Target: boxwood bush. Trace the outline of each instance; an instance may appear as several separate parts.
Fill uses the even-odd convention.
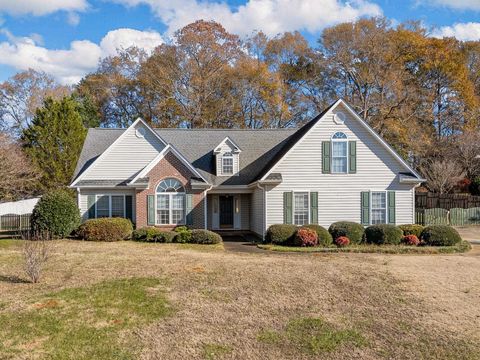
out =
[[[345,221],[335,222],[335,223],[331,224],[328,230],[334,240],[340,236],[344,236],[349,238],[351,244],[358,244],[362,242],[364,232],[364,228],[361,224],[353,222]]]
[[[180,243],[187,243],[191,242],[192,236],[192,230],[191,230],[186,226],[178,226],[173,230],[176,234],[174,237],[173,242]]]
[[[364,236],[366,243],[381,245],[386,244],[396,245],[400,244],[403,238],[403,231],[398,227],[394,225],[388,224],[380,224],[376,225],[373,225],[366,228]]]
[[[287,245],[292,244],[297,230],[297,226],[290,224],[272,224],[268,229],[266,235],[266,241],[270,243],[281,245]]]
[[[432,225],[428,226],[422,231],[421,238],[425,245],[432,246],[452,246],[457,244],[462,240],[459,234],[455,229],[450,226],[444,225]]]
[[[191,243],[200,244],[217,244],[222,242],[222,239],[220,235],[214,232],[208,230],[200,229],[193,229],[195,230],[191,230]]]
[[[424,226],[417,224],[405,224],[397,226],[403,231],[403,235],[405,236],[410,235],[414,235],[418,237],[419,239],[424,228]]]
[[[80,226],[78,233],[79,237],[85,240],[92,241],[116,241],[128,239],[132,236],[133,228],[131,221],[129,219],[119,218],[99,218],[97,219],[92,219],[88,220]]]
[[[134,230],[132,235],[132,239],[136,241],[154,242],[167,243],[172,243],[173,239],[177,234],[176,232],[163,230],[152,226],[148,227],[144,227],[139,229]]]
[[[332,245],[333,241],[332,235],[330,234],[328,230],[321,226],[316,224],[309,224],[302,227],[308,228],[313,230],[317,233],[318,239],[318,245],[320,246],[327,247],[331,245]]]

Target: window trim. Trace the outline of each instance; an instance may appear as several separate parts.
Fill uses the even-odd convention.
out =
[[[372,219],[373,221],[372,212],[373,208],[373,204],[372,197],[373,193],[383,193],[385,196],[385,224],[388,224],[389,221],[388,216],[388,195],[387,190],[370,190],[369,193],[369,200],[370,204],[369,209],[369,225],[379,225],[377,224],[373,224]],[[380,209],[376,209],[374,210],[378,210]],[[380,223],[378,224],[382,224],[384,223]]]
[[[184,184],[178,179],[174,177],[168,177],[160,180],[157,184],[155,188],[154,198],[155,220],[155,225],[162,226],[171,226],[186,225],[186,219],[187,215],[186,210],[186,195],[187,195]],[[169,202],[168,213],[168,217],[169,223],[165,224],[159,222],[158,210],[158,195],[168,195]],[[173,209],[172,203],[173,205],[172,199],[173,195],[183,195],[183,221],[179,223],[172,223],[173,215],[173,211],[179,209]],[[172,192],[166,191],[162,192],[158,192],[158,187],[163,181],[173,179],[178,181],[181,185],[183,189],[183,192]]]
[[[292,224],[294,225],[301,226],[310,224],[311,218],[310,210],[311,206],[311,201],[310,190],[297,190],[292,192]],[[302,225],[299,225],[295,223],[295,194],[306,194],[308,203],[307,208],[307,223]]]
[[[109,215],[108,217],[112,218],[112,196],[116,196],[123,197],[123,217],[118,217],[121,218],[126,218],[126,194],[105,193],[101,193],[103,194],[95,194],[95,217],[97,220],[98,216],[98,201],[99,197],[106,196],[108,196],[109,200],[108,211],[109,211]]]
[[[345,132],[341,131],[336,131],[335,133],[331,135],[331,151],[330,149],[331,155],[330,162],[331,174],[341,174],[339,175],[349,174],[349,138],[347,134]],[[334,143],[345,143],[346,145],[346,171],[344,172],[336,172],[333,167],[334,153],[333,151]],[[337,133],[341,133],[341,134],[345,135],[345,138],[339,139],[334,139],[334,137]],[[340,157],[336,156],[336,158],[343,158],[345,157]]]
[[[234,154],[231,152],[226,152],[221,155],[221,169],[222,175],[228,175],[228,176],[236,174],[235,173],[235,167]],[[224,170],[225,165],[224,164],[224,160],[230,160],[231,158],[232,163],[231,165],[232,171],[227,173]]]

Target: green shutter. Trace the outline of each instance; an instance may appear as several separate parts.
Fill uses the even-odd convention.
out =
[[[369,225],[370,221],[370,193],[371,192],[367,191],[365,192],[361,192],[361,223],[366,226]]]
[[[356,173],[357,169],[356,150],[356,141],[349,141],[349,173]]]
[[[96,195],[88,195],[87,199],[88,213],[88,218],[91,219],[95,218],[96,216]]]
[[[396,223],[395,198],[395,191],[388,191],[388,223],[390,224],[394,224]]]
[[[331,142],[329,141],[323,141],[322,144],[322,173],[327,174],[331,172],[330,167],[331,169],[331,157],[330,153],[331,149]]]
[[[133,222],[133,197],[130,195],[126,195],[125,198],[125,217]]]
[[[147,225],[155,225],[155,199],[154,195],[147,195]]]
[[[293,193],[291,192],[284,192],[284,224],[292,224],[293,222]]]
[[[310,223],[314,224],[318,224],[318,192],[311,192],[310,195]]]
[[[186,224],[189,225],[193,225],[193,195],[191,194],[186,194]]]

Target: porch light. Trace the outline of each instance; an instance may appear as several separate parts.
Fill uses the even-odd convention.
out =
[[[238,213],[239,213],[239,200],[237,197],[235,200],[235,212]]]

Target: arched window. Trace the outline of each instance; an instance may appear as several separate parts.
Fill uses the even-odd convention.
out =
[[[158,185],[156,190],[157,212],[157,219],[156,223],[162,225],[177,225],[185,223],[185,189],[178,179],[169,178],[161,181]]]
[[[332,137],[332,173],[347,173],[348,169],[348,139],[346,134],[342,132],[336,132]]]
[[[222,175],[233,175],[234,169],[234,160],[233,155],[231,152],[227,152],[222,155]]]

